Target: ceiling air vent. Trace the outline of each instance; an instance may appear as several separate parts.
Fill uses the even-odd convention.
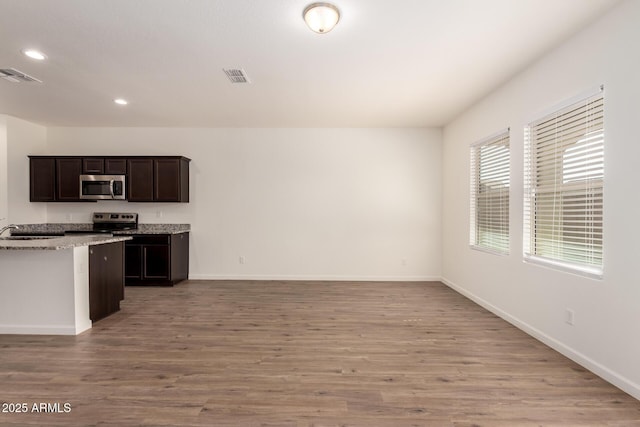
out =
[[[41,83],[43,82],[20,71],[13,68],[9,68],[5,69],[0,69],[0,78],[4,79],[11,82],[18,83],[22,82],[31,83]]]
[[[248,77],[243,69],[223,69],[223,70],[229,79],[232,83],[250,83],[250,81]]]

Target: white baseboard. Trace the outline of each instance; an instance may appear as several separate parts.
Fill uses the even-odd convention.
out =
[[[545,344],[609,382],[640,401],[640,385],[630,380],[572,348],[528,324],[514,317],[483,299],[459,286],[444,277],[440,280],[447,286],[469,299],[538,340]]]
[[[351,276],[317,275],[232,275],[198,274],[189,274],[189,280],[242,280],[261,281],[259,280],[270,281],[276,280],[285,281],[376,281],[382,281],[411,282],[434,281],[441,281],[441,276]]]
[[[4,325],[0,324],[0,334],[36,335],[76,335],[87,329],[85,329],[77,332],[75,327],[67,326],[32,325]]]

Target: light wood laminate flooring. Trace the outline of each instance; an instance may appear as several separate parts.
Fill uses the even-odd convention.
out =
[[[297,282],[189,281],[171,288],[128,287],[121,311],[95,324],[93,329],[75,337],[0,335],[0,402],[27,403],[28,413],[0,413],[0,425],[94,426],[161,425],[192,426],[387,426],[640,426],[640,402],[438,282]],[[61,413],[32,413],[33,403],[59,403]],[[64,404],[68,403],[72,411],[64,413]]]

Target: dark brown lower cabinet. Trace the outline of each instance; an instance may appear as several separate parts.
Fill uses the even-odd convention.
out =
[[[132,240],[127,241],[125,245],[125,285],[161,285],[170,286],[188,278],[189,252],[189,233],[173,234],[134,235]]]
[[[124,299],[124,242],[113,243],[89,246],[89,285],[90,319],[94,322],[99,320],[119,310],[120,308],[120,301]]]

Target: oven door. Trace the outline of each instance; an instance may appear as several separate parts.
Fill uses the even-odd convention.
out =
[[[125,200],[125,175],[80,175],[80,199],[97,200]]]

